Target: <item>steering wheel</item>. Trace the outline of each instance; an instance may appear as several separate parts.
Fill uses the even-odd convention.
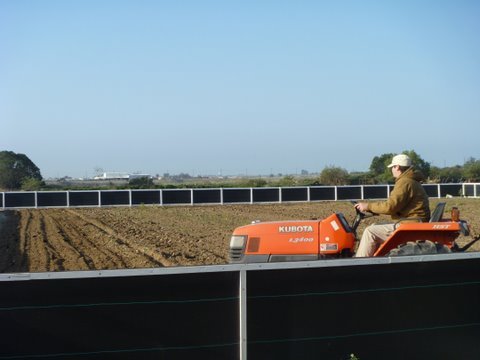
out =
[[[360,218],[361,219],[365,218],[366,217],[370,215],[366,212],[363,212],[361,211],[356,207],[355,206],[358,202],[356,201],[351,201],[352,205],[353,203],[356,212],[356,216]]]

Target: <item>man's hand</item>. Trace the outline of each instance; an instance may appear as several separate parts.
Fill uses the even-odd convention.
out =
[[[368,209],[368,203],[364,202],[358,202],[360,203],[356,203],[354,206],[358,211],[362,212],[366,212]]]

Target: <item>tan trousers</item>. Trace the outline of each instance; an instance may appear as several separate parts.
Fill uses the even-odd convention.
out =
[[[375,252],[394,230],[395,223],[390,223],[386,224],[374,224],[367,227],[364,231],[359,245],[356,252],[355,257],[368,257],[373,256]]]

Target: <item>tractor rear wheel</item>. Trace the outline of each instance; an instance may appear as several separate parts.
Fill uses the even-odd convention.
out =
[[[414,242],[412,241],[399,245],[397,248],[391,250],[386,256],[401,256],[418,255],[437,254],[441,254],[450,253],[451,251],[448,247],[442,244],[438,243],[434,243],[429,240],[418,240]]]

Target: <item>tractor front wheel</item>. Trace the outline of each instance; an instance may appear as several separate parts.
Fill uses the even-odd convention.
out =
[[[399,245],[397,248],[391,250],[386,256],[403,256],[418,255],[437,254],[441,254],[450,253],[451,251],[448,247],[442,244],[438,243],[434,243],[429,240],[418,240],[414,242],[412,241]]]

